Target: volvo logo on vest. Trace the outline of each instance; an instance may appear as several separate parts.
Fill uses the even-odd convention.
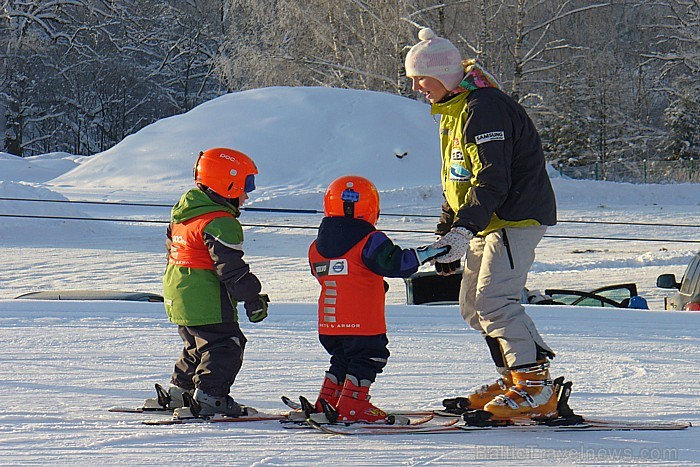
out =
[[[339,260],[332,260],[330,267],[329,275],[348,275],[347,268],[347,259],[341,259]]]
[[[346,259],[338,259],[336,260],[332,260],[321,262],[314,263],[313,266],[316,276],[320,277],[328,275],[348,275],[348,265]]]

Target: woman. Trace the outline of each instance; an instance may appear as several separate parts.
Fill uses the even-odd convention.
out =
[[[537,130],[523,108],[500,89],[498,82],[476,60],[462,62],[458,49],[448,40],[437,36],[429,29],[422,29],[419,34],[420,42],[411,48],[405,59],[406,75],[413,79],[413,90],[422,93],[431,104],[431,113],[441,115],[439,131],[442,157],[442,183],[445,200],[436,233],[442,237],[431,247],[450,247],[449,252],[435,259],[437,273],[449,275],[456,272],[465,253],[466,260],[460,292],[460,311],[466,322],[484,335],[492,357],[501,376],[495,383],[474,389],[468,396],[469,408],[487,410],[497,418],[548,418],[557,416],[557,400],[548,368],[554,353],[545,343],[519,301],[534,259],[536,249],[548,226],[556,224],[556,201],[546,170],[544,155]]]

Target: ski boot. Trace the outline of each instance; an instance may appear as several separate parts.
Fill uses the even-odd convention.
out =
[[[194,389],[185,389],[177,386],[171,385],[168,390],[169,402],[168,407],[172,409],[185,406],[184,399],[184,394],[186,393],[193,397],[194,393]]]
[[[506,393],[511,386],[513,386],[513,381],[510,372],[504,369],[500,368],[497,370],[503,375],[491,384],[487,384],[471,389],[467,397],[469,404],[469,409],[478,410],[483,409],[486,404],[498,396]]]
[[[339,384],[336,375],[326,371],[324,380],[316,401],[313,405],[304,395],[299,397],[301,408],[289,412],[287,419],[295,422],[304,422],[313,414],[318,414],[323,413],[327,410],[334,411],[343,388],[342,384]]]
[[[255,409],[237,403],[229,396],[214,396],[207,394],[200,389],[195,389],[193,401],[196,403],[191,407],[194,416],[201,417],[209,417],[218,414],[230,417],[240,417],[253,415],[259,413]]]
[[[332,406],[337,406],[340,397],[343,389],[343,384],[340,384],[336,376],[330,372],[326,372],[324,380],[318,397],[314,405],[315,412],[323,412],[323,407],[321,402],[322,398]]]
[[[511,377],[514,385],[504,394],[497,396],[484,406],[484,410],[493,414],[493,419],[549,419],[558,417],[557,404],[557,395],[548,371],[549,364],[545,359],[530,367],[511,370]]]
[[[194,389],[185,389],[171,384],[167,391],[159,384],[155,384],[157,396],[156,398],[149,398],[145,400],[143,407],[143,411],[162,411],[180,408],[186,406],[184,398],[184,394],[187,394],[191,396],[194,394]]]
[[[485,384],[471,389],[466,397],[461,397],[444,399],[443,403],[446,412],[457,414],[461,414],[467,411],[478,410],[483,410],[485,405],[499,395],[504,395],[513,384],[513,382],[509,371],[503,368],[496,369],[502,376],[492,384]]]
[[[345,423],[352,422],[359,422],[374,423],[378,422],[389,423],[389,419],[387,413],[370,403],[369,387],[372,383],[368,380],[363,380],[359,381],[356,377],[347,374],[341,395],[337,403],[337,422]]]

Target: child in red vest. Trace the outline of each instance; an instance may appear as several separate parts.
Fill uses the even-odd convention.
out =
[[[385,316],[385,300],[386,284],[383,277],[408,277],[417,271],[420,265],[443,253],[445,249],[403,249],[396,245],[382,232],[375,229],[380,209],[378,191],[369,180],[358,176],[343,176],[330,183],[324,198],[324,218],[319,228],[317,239],[310,246],[308,255],[312,273],[321,285],[321,292],[318,302],[318,324],[319,340],[330,355],[330,365],[315,405],[316,412],[322,412],[321,398],[337,409],[339,422],[387,422],[387,414],[370,403],[369,388],[386,365],[389,355]]]

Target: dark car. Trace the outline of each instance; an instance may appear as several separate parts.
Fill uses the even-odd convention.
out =
[[[537,305],[563,305],[626,308],[649,309],[646,300],[637,295],[637,284],[631,283],[604,286],[591,291],[582,291],[558,289],[546,289],[544,296],[537,291],[524,289],[520,299],[522,303]],[[407,304],[412,305],[453,305],[458,303],[462,276],[462,269],[449,276],[440,276],[435,271],[417,272],[405,280],[407,295]]]
[[[690,262],[680,282],[677,282],[674,274],[663,274],[658,276],[656,284],[658,288],[673,289],[679,290],[670,297],[665,297],[665,309],[669,310],[700,311],[700,252],[697,252]]]
[[[50,300],[110,300],[133,301],[160,302],[164,301],[163,297],[157,294],[145,292],[118,291],[112,290],[55,290],[53,291],[41,291],[31,292],[15,297],[17,299]]]

